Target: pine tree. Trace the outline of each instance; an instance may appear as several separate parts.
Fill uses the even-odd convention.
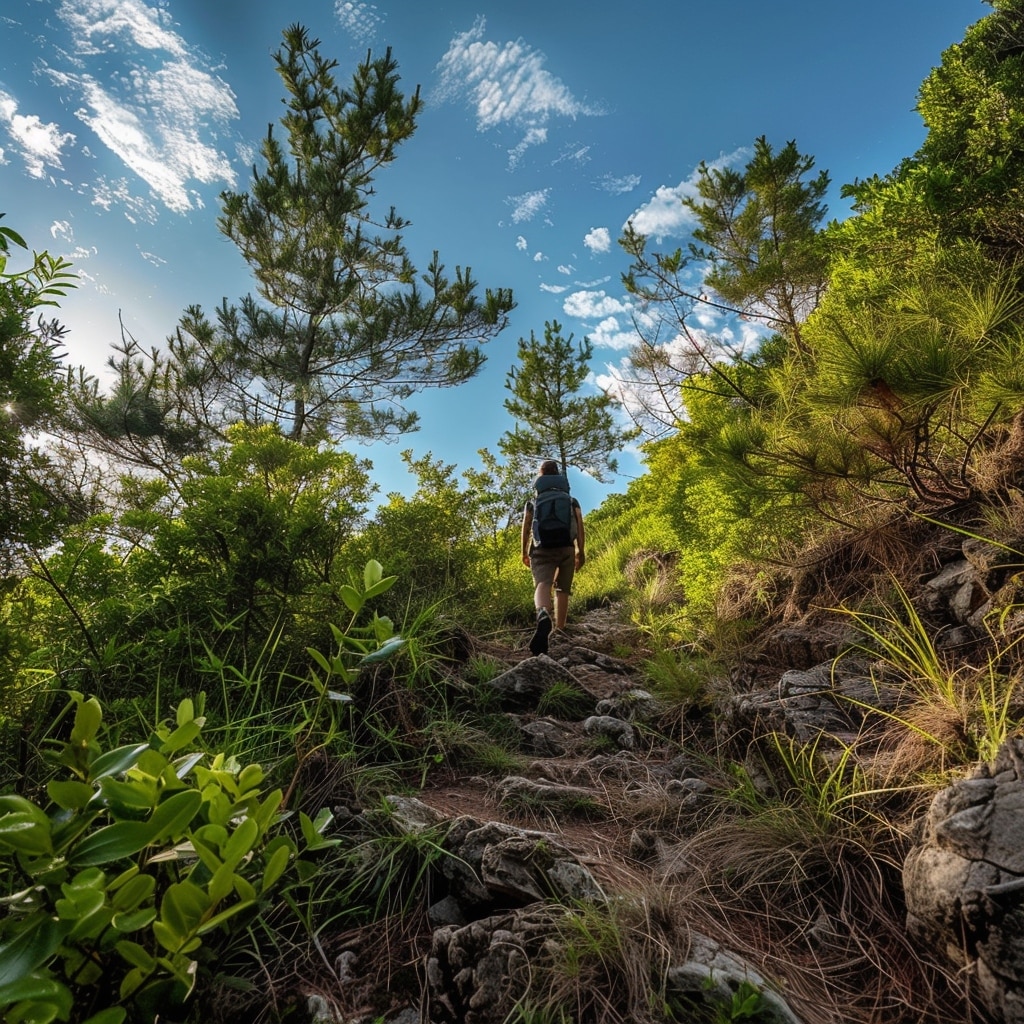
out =
[[[637,435],[636,430],[619,428],[612,411],[620,404],[609,394],[580,395],[579,391],[588,378],[593,347],[587,337],[574,346],[572,334],[565,340],[558,322],[545,322],[544,339],[540,342],[531,331],[530,341],[520,338],[518,344],[518,365],[509,370],[505,386],[513,395],[504,402],[506,410],[517,420],[514,430],[505,433],[498,444],[506,458],[525,463],[556,457],[565,471],[572,466],[603,482],[617,471],[617,460],[612,454]]]

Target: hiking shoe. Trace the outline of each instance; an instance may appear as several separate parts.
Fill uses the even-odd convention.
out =
[[[528,647],[534,656],[547,653],[548,649],[548,638],[551,632],[553,623],[547,610],[542,608],[537,612],[537,623],[535,631]]]

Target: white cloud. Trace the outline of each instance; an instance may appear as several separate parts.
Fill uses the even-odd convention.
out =
[[[547,260],[547,257],[540,250],[534,254],[533,259],[534,262],[542,262]]]
[[[595,347],[600,347],[618,350],[626,350],[632,347],[639,339],[636,331],[631,323],[624,328],[616,317],[608,317],[600,322],[595,329],[588,331],[588,336]]]
[[[512,222],[517,223],[532,220],[546,205],[550,189],[542,189],[515,196],[509,196],[505,202],[513,207]]]
[[[482,132],[497,128],[512,127],[523,133],[521,140],[509,152],[510,166],[514,166],[529,147],[547,141],[547,126],[553,119],[600,115],[604,111],[577,100],[565,84],[544,68],[546,57],[521,40],[501,44],[484,39],[486,20],[479,16],[472,28],[451,38],[447,52],[437,66],[439,77],[437,95],[441,101],[464,98],[475,110],[478,130]]]
[[[660,242],[666,237],[675,237],[688,234],[696,222],[696,218],[682,203],[683,197],[692,198],[698,195],[699,172],[696,168],[689,177],[675,186],[660,186],[651,199],[637,210],[629,219],[636,231]],[[750,153],[747,149],[741,149],[708,164],[709,169],[734,165]]]
[[[204,206],[196,186],[218,183],[233,187],[237,178],[219,138],[227,125],[239,116],[232,89],[209,68],[171,27],[167,5],[151,6],[141,0],[63,0],[56,11],[72,33],[71,50],[55,49],[56,58],[64,60],[64,66],[42,65],[51,82],[66,92],[77,116],[129,170],[144,181],[163,205],[178,213]],[[114,193],[103,183],[98,183],[96,201],[104,205]]]
[[[528,247],[527,239],[522,235],[518,235],[515,243],[517,250],[522,251],[526,251]]]
[[[348,32],[357,42],[368,43],[374,38],[383,21],[376,5],[357,2],[350,0],[336,0],[335,7],[335,14],[342,28]]]
[[[590,161],[590,152],[591,146],[577,146],[566,149],[562,154],[552,161],[552,166],[565,162],[572,163],[581,166]]]
[[[575,268],[570,265],[561,264],[557,268],[558,272],[568,276],[574,272]]]
[[[75,142],[74,134],[61,131],[55,123],[43,123],[37,115],[24,115],[17,113],[18,103],[10,94],[0,91],[0,123],[4,124],[11,139],[24,160],[28,174],[35,178],[44,178],[47,166],[62,169],[62,152],[65,146]]]
[[[630,308],[614,297],[609,296],[603,291],[593,291],[586,290],[575,292],[568,296],[563,304],[564,313],[582,320],[596,320],[615,314],[628,312]]]
[[[76,36],[76,53],[80,56],[108,54],[112,50],[117,51],[128,43],[144,50],[164,50],[176,57],[186,57],[185,43],[177,34],[165,26],[171,18],[167,10],[148,6],[141,0],[63,0],[56,12]]]
[[[640,185],[641,177],[634,174],[619,176],[614,176],[610,174],[604,174],[596,183],[596,188],[614,195],[624,194],[632,191]]]
[[[584,237],[584,244],[593,254],[610,252],[611,244],[610,231],[605,227],[598,227],[590,230]]]
[[[51,237],[55,239],[59,238],[68,242],[73,242],[73,231],[70,222],[66,220],[61,221],[55,221],[51,224],[50,231]]]
[[[126,218],[132,223],[142,221],[155,224],[159,216],[159,208],[148,199],[136,195],[125,177],[111,181],[101,176],[92,186],[92,205],[101,207],[109,212],[116,204],[124,209]]]
[[[554,285],[545,283],[541,283],[539,287],[542,292],[549,293],[557,295],[562,294],[568,290],[570,286],[566,285]]]

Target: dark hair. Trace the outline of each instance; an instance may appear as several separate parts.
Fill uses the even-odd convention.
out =
[[[540,464],[539,471],[539,475],[548,475],[557,474],[560,472],[559,465],[555,460],[545,460]]]

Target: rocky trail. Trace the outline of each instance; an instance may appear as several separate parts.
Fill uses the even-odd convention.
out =
[[[519,756],[504,771],[436,771],[417,795],[390,795],[381,809],[356,812],[345,827],[350,838],[390,836],[427,856],[416,897],[373,926],[323,939],[320,965],[303,975],[302,994],[318,1024],[499,1024],[751,1020],[772,1024],[968,1020],[1018,1024],[1024,1017],[1024,814],[1024,742],[1010,735],[997,757],[919,806],[912,834],[879,861],[868,855],[869,838],[845,839],[807,857],[817,835],[774,836],[764,849],[706,846],[696,861],[692,840],[703,836],[738,780],[769,794],[779,781],[764,777],[765,754],[780,738],[821,755],[825,762],[894,775],[885,727],[907,707],[907,689],[862,651],[847,652],[854,632],[842,617],[776,627],[720,685],[713,709],[662,705],[645,676],[640,639],[612,606],[591,611],[551,638],[548,654],[534,657],[523,647],[477,642],[473,654],[490,661],[497,672],[476,686],[518,737]],[[942,566],[922,590],[944,625],[935,641],[979,642],[980,631],[967,622],[984,596],[999,592],[1000,565],[963,558]],[[774,881],[731,904],[714,875],[743,877],[752,861]],[[730,761],[743,767],[740,776],[722,769]],[[799,891],[796,901],[772,902]]]

